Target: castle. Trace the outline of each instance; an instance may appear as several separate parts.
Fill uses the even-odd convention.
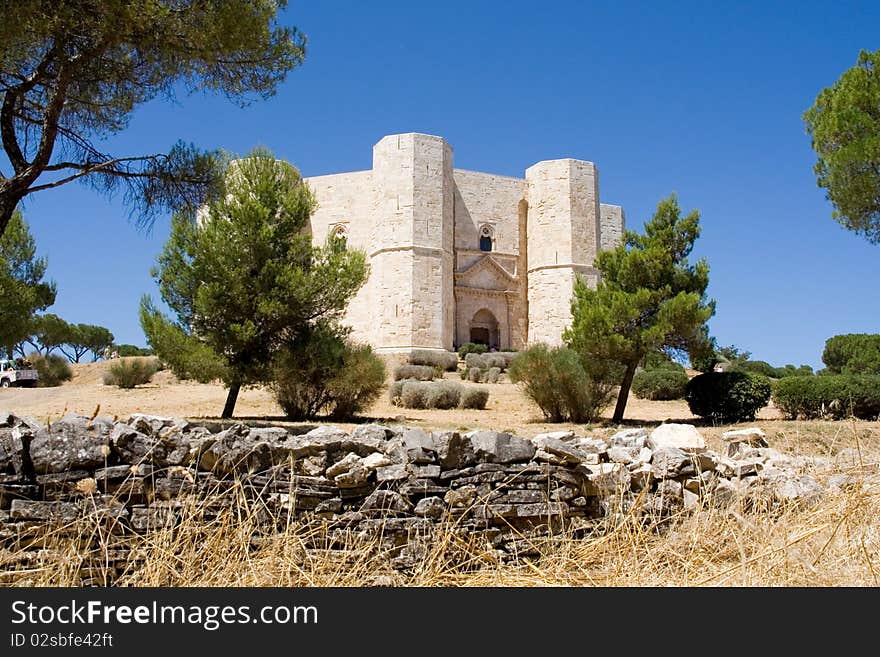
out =
[[[452,148],[443,138],[415,133],[384,136],[373,148],[373,169],[305,178],[319,204],[311,219],[312,240],[321,244],[332,235],[367,253],[370,277],[347,308],[345,323],[353,328],[352,338],[371,344],[379,353],[405,352],[417,348],[453,350],[465,342],[481,342],[494,349],[518,349],[533,343],[560,344],[562,332],[571,320],[570,305],[575,278],[579,275],[594,287],[599,276],[593,265],[597,251],[618,245],[624,233],[624,213],[620,206],[599,204],[598,170],[592,162],[570,159],[541,161],[527,169],[522,179],[453,168]]]

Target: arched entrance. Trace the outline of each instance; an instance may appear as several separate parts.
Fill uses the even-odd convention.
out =
[[[499,349],[499,337],[498,322],[494,315],[488,310],[484,308],[478,311],[473,317],[470,323],[469,332],[471,342],[479,344],[484,344],[491,349]]]

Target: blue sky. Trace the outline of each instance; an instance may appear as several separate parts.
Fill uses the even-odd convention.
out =
[[[453,147],[455,167],[519,176],[536,161],[568,157],[597,162],[602,201],[625,206],[628,228],[639,230],[661,199],[675,191],[684,210],[700,209],[703,231],[693,255],[709,259],[711,296],[718,305],[709,327],[722,345],[735,344],[772,363],[820,366],[825,338],[846,332],[880,332],[880,248],[837,225],[811,170],[815,160],[801,116],[822,89],[855,63],[859,49],[880,49],[880,3],[875,2],[553,2],[323,2],[292,1],[281,17],[308,35],[305,65],[291,73],[274,98],[241,109],[219,96],[184,97],[175,105],[156,101],[139,108],[126,131],[108,140],[105,148],[117,155],[163,151],[178,139],[240,153],[262,144],[299,167],[304,176],[370,168],[372,145],[387,133],[420,132],[444,136]],[[107,199],[82,186],[68,185],[32,196],[23,209],[60,292],[51,311],[70,321],[106,325],[121,343],[146,344],[137,319],[138,300],[144,292],[159,298],[149,270],[168,235],[169,221],[161,218],[148,234],[131,223],[120,199]]]

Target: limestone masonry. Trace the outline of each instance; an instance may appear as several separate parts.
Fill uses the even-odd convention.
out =
[[[305,178],[319,201],[310,223],[314,241],[321,244],[331,236],[345,239],[349,246],[366,251],[371,277],[349,306],[346,320],[357,340],[367,342],[380,352],[403,352],[415,348],[453,349],[464,342],[482,342],[495,349],[519,348],[531,343],[560,344],[562,331],[570,321],[570,304],[575,279],[579,274],[594,286],[599,275],[593,265],[597,251],[618,245],[624,230],[624,213],[620,206],[599,204],[598,170],[592,162],[569,159],[542,161],[528,168],[523,179],[453,168],[452,148],[442,137],[413,133],[385,136],[374,146],[372,170]]]

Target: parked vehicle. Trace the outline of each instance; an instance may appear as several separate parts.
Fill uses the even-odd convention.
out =
[[[23,359],[10,360],[8,359],[0,359],[0,387],[7,388],[11,386],[28,387],[35,387],[39,378],[37,370],[33,368],[29,362]]]

